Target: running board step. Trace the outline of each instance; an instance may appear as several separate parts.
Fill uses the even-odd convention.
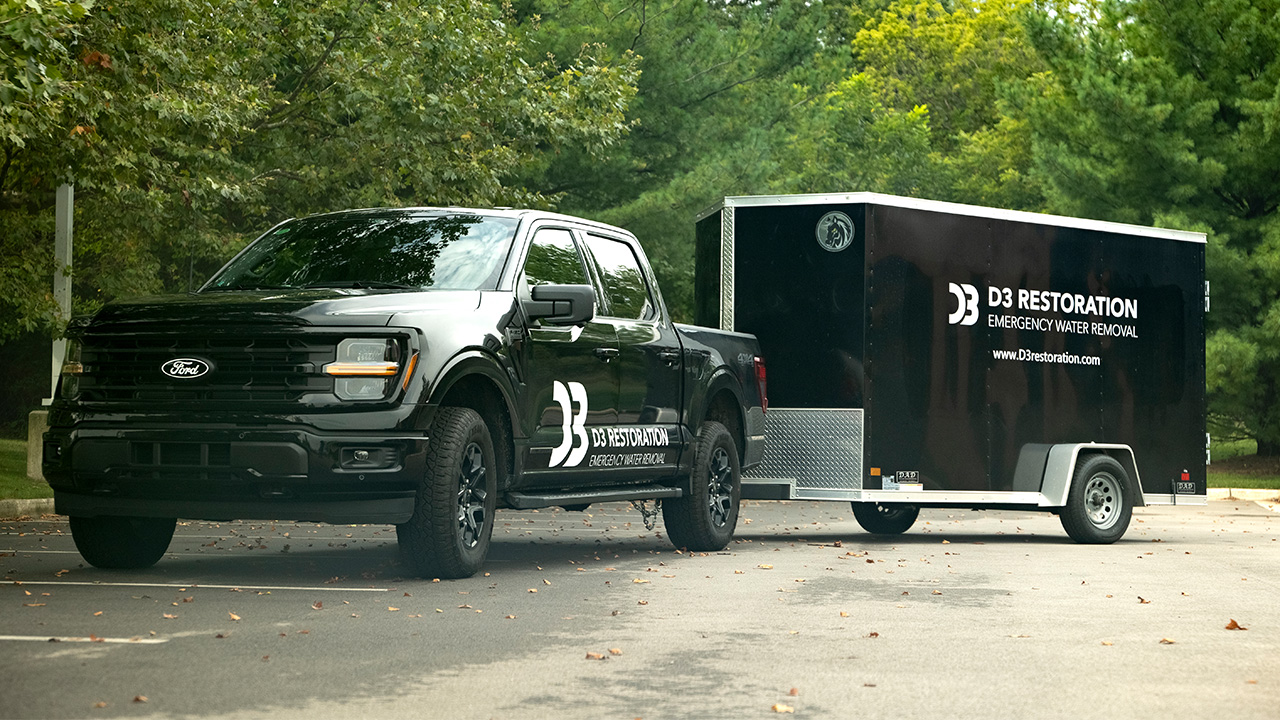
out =
[[[515,509],[530,509],[566,505],[592,504],[601,502],[674,498],[682,497],[683,493],[680,488],[652,485],[599,488],[584,491],[570,492],[538,493],[509,492],[504,495],[508,506]]]

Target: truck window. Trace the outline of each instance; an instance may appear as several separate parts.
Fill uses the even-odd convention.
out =
[[[637,320],[652,320],[656,314],[640,264],[632,248],[624,242],[596,235],[587,235],[587,243],[599,269],[609,303],[609,316]]]
[[[525,276],[529,286],[548,284],[590,284],[571,233],[567,230],[547,228],[537,231],[531,243],[525,265]]]
[[[204,290],[283,289],[318,287],[365,287],[391,289],[495,290],[502,265],[508,254],[518,221],[512,218],[438,212],[370,211],[316,216],[289,221],[256,241],[213,278]]]

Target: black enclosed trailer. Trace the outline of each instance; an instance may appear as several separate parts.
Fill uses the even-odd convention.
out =
[[[1204,503],[1206,494],[1204,315],[1208,307],[1203,234],[864,193],[727,198],[698,217],[697,226],[696,322],[757,335],[768,366],[765,461],[743,480],[743,498],[851,501],[860,524],[872,532],[899,533],[910,527],[920,506],[1041,509],[1059,513],[1070,536],[1082,542],[1113,542],[1125,532],[1133,505]]]

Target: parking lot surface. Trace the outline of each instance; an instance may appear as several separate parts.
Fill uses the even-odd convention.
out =
[[[925,509],[910,533],[885,540],[860,531],[846,504],[747,502],[734,544],[722,553],[678,553],[625,504],[596,505],[585,511],[501,511],[486,572],[467,580],[438,582],[403,576],[391,527],[254,522],[182,522],[166,557],[148,571],[101,571],[83,564],[61,517],[0,521],[0,678],[0,717],[385,718],[758,718],[783,716],[848,718],[1280,718],[1280,514],[1263,502],[1215,501],[1204,507],[1138,509],[1126,538],[1112,546],[1084,546],[1069,542],[1055,517],[1045,514]]]

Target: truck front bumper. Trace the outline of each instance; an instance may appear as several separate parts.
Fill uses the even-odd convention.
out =
[[[79,516],[112,515],[220,520],[243,519],[322,521],[334,523],[402,523],[413,514],[416,489],[423,475],[426,437],[320,433],[305,429],[238,429],[186,426],[178,428],[101,429],[97,428],[53,429],[45,434],[43,471],[55,493],[55,512]]]

